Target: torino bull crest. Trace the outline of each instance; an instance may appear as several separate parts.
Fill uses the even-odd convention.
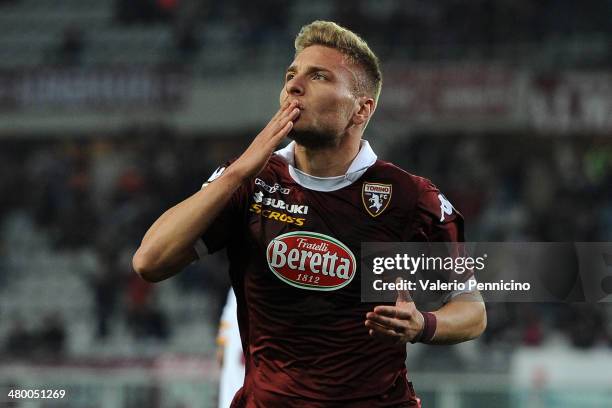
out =
[[[362,191],[362,201],[367,212],[373,217],[379,216],[387,207],[391,200],[392,190],[392,184],[369,183],[367,182],[363,184]]]

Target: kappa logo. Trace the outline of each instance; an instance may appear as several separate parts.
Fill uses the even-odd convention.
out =
[[[441,215],[440,218],[440,222],[443,222],[445,218],[445,214],[448,215],[452,215],[453,210],[454,208],[450,202],[442,193],[438,194],[438,198],[440,202],[440,211]]]
[[[391,200],[392,192],[392,184],[368,183],[367,182],[363,184],[362,191],[362,201],[367,212],[373,217],[379,216],[387,207]]]
[[[255,185],[259,186],[264,190],[269,193],[272,194],[278,191],[282,194],[286,195],[290,193],[290,189],[288,188],[283,187],[277,183],[276,183],[272,186],[269,185],[259,178],[256,178],[254,182],[256,184]]]

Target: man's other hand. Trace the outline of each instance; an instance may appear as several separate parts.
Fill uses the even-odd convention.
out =
[[[370,312],[366,314],[365,326],[369,329],[369,335],[375,338],[396,343],[400,343],[404,344],[412,341],[420,335],[424,327],[424,317],[416,307],[408,291],[406,290],[398,290],[398,295],[395,306],[377,306]]]

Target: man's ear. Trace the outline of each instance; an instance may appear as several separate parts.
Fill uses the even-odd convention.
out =
[[[366,124],[369,120],[373,114],[376,107],[376,104],[373,98],[365,96],[361,96],[356,99],[356,111],[353,116],[353,123],[356,125]]]

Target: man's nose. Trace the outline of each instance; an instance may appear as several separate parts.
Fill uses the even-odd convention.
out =
[[[287,82],[286,87],[286,91],[288,95],[296,96],[300,96],[304,94],[304,88],[300,80],[296,78],[294,78]]]

